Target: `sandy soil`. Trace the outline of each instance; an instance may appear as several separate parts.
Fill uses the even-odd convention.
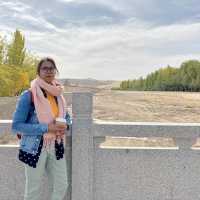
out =
[[[94,118],[106,120],[127,121],[135,121],[158,122],[200,122],[200,93],[166,92],[152,92],[120,91],[113,91],[105,90],[99,92],[94,95]]]

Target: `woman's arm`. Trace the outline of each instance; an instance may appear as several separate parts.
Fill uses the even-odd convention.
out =
[[[22,93],[18,102],[16,106],[16,109],[13,116],[12,130],[14,134],[21,133],[25,135],[42,135],[47,132],[48,132],[48,124],[42,123],[34,124],[28,123],[26,122],[29,112],[31,105],[31,92],[27,90]]]

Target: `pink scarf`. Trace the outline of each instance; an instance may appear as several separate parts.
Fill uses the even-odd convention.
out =
[[[65,118],[66,110],[66,103],[64,98],[62,94],[63,92],[63,88],[59,82],[55,80],[52,83],[52,85],[46,82],[38,76],[38,77],[31,82],[31,89],[34,101],[35,108],[38,119],[40,123],[46,123],[48,124],[54,121],[54,117],[52,112],[50,104],[47,98],[45,98],[43,93],[41,89],[42,88],[51,94],[51,95],[56,96],[58,101],[59,117]]]

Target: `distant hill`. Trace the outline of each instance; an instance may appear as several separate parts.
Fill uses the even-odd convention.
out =
[[[73,79],[68,78],[64,79],[59,79],[63,85],[64,84],[66,86],[84,86],[95,87],[103,85],[110,85],[114,83],[114,82],[118,82],[120,81],[106,80],[97,80],[92,78],[82,79]]]
[[[93,92],[95,93],[100,91],[98,90],[111,90],[112,87],[119,87],[121,82],[122,81],[108,80],[98,80],[90,78],[86,79],[59,79],[61,82],[65,87],[65,91],[69,91],[73,92],[80,91],[88,91]]]

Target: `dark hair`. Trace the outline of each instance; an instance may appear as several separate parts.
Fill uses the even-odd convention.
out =
[[[55,68],[58,74],[58,70],[54,60],[53,59],[49,57],[44,57],[46,58],[42,58],[39,62],[37,66],[37,73],[39,76],[41,66],[43,62],[47,61],[52,63]]]

